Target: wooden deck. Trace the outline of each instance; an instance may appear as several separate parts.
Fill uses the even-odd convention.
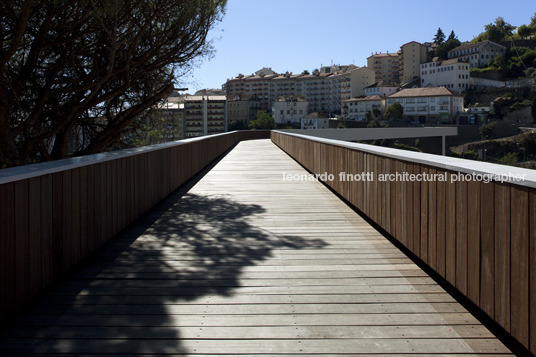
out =
[[[232,355],[454,355],[509,355],[510,351],[423,271],[320,183],[283,180],[283,174],[306,174],[302,168],[268,140],[241,142],[182,198],[175,194],[112,242],[101,254],[75,273],[69,280],[47,295],[40,304],[4,332],[0,344],[0,354],[77,354]]]

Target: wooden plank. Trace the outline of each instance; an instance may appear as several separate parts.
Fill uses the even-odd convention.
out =
[[[529,189],[529,202],[530,206],[529,211],[530,232],[529,237],[530,241],[529,274],[529,284],[530,290],[529,294],[530,298],[530,304],[529,308],[530,312],[530,324],[529,328],[530,332],[530,341],[529,350],[534,354],[536,354],[536,189]]]
[[[88,211],[89,213],[88,204],[88,171],[86,166],[82,166],[84,167],[80,167],[79,174],[79,182],[80,202],[79,200],[80,208],[80,240],[79,238],[80,246],[80,258],[82,259],[86,257],[90,252],[88,242]]]
[[[475,304],[480,305],[480,247],[481,207],[481,191],[480,187],[481,183],[477,181],[469,181],[467,185],[468,211],[468,222],[467,265],[467,288],[468,296]]]
[[[92,165],[87,168],[87,236],[87,248],[89,253],[93,252],[100,246],[96,241],[96,226],[97,228],[96,217],[97,215],[96,208],[99,197],[100,199],[100,194],[96,188],[96,165]],[[100,179],[97,180],[100,182]]]
[[[0,213],[0,241],[0,278],[2,282],[0,285],[0,318],[3,318],[11,313],[14,306],[15,306],[16,276],[15,248],[16,244],[15,237],[15,204],[14,183],[9,183],[0,185]]]
[[[30,286],[29,241],[29,235],[28,224],[29,216],[28,207],[29,193],[28,180],[21,180],[14,183],[15,201],[15,205],[14,209],[15,213],[15,268],[16,290],[16,303],[19,305],[29,297]]]
[[[479,306],[492,318],[495,318],[495,312],[494,308],[495,304],[494,300],[495,286],[494,288],[495,278],[495,262],[494,257],[495,253],[494,242],[494,192],[495,184],[490,182],[480,184],[481,192],[481,202],[480,206],[481,214],[480,220],[481,224],[481,252],[480,300]]]
[[[437,215],[436,220],[436,237],[437,259],[437,267],[436,271],[443,277],[446,278],[446,229],[446,204],[447,206],[446,197],[446,187],[447,183],[443,179],[439,179],[436,183],[437,196],[436,205],[436,211]],[[437,169],[437,173],[442,178],[447,174],[445,171]]]
[[[423,182],[419,180],[414,181],[412,186],[413,190],[413,228],[412,232],[413,238],[413,253],[420,257],[421,254],[421,243],[420,239],[421,221],[422,214],[421,209],[421,182]],[[414,174],[418,175],[422,174],[421,166],[415,163],[414,168]]]
[[[463,181],[457,181],[456,184],[456,218],[455,216],[456,228],[456,288],[463,294],[467,296],[467,285],[468,263],[468,203],[467,182]]]
[[[495,320],[508,331],[510,330],[510,264],[510,204],[510,185],[497,183],[495,186],[495,205],[494,209],[495,239],[494,245],[495,249]]]
[[[51,256],[52,264],[52,275],[54,278],[62,273],[64,268],[63,240],[64,230],[65,225],[64,218],[64,201],[67,197],[64,198],[63,178],[64,174],[60,172],[52,174],[52,194],[53,200],[52,207],[52,227],[51,246],[52,252]]]
[[[528,230],[530,225],[529,218],[529,196],[528,189],[518,186],[513,185],[510,192],[511,196],[511,258],[511,291],[510,295],[511,303],[511,334],[520,342],[525,346],[529,346],[529,318],[530,314],[529,307],[529,248],[530,250],[529,239],[530,235]]]
[[[42,264],[41,268],[42,282],[41,289],[47,286],[52,281],[54,276],[53,269],[53,242],[52,238],[53,230],[53,212],[54,208],[53,189],[53,175],[47,175],[41,176],[41,227],[42,243],[41,247],[42,257]]]
[[[455,174],[449,171],[446,186],[446,195],[445,199],[446,203],[446,207],[445,235],[445,251],[446,279],[454,286],[456,286],[456,271],[457,267],[456,262],[456,227],[457,229],[456,220],[456,184],[453,180]]]
[[[428,207],[429,203],[429,194],[428,183],[425,179],[421,182],[420,201],[420,253],[419,257],[426,263],[429,265],[428,250],[428,245],[429,239],[428,228],[429,224],[428,220],[429,216],[429,211]],[[423,177],[427,175],[429,171],[428,167],[422,165],[421,170]]]
[[[76,168],[71,171],[71,194],[70,198],[71,202],[71,208],[72,212],[71,217],[72,228],[70,236],[64,237],[71,241],[71,251],[67,254],[71,254],[72,263],[73,265],[78,263],[82,256],[82,245],[81,232],[83,229],[81,225],[82,206],[81,193],[81,188],[80,169]]]
[[[428,183],[428,252],[428,264],[436,271],[438,271],[437,246],[437,191],[437,183],[435,178]],[[430,168],[429,173],[430,177],[435,177],[437,174],[437,170],[434,168]]]
[[[72,178],[71,176],[72,170],[67,170],[62,172],[62,220],[61,220],[63,228],[61,237],[62,241],[61,245],[62,249],[63,264],[62,271],[64,272],[70,269],[75,263],[72,252],[73,248],[72,230],[73,232],[72,215]]]
[[[281,172],[304,173],[298,165],[267,141],[241,143],[183,197],[173,196],[155,211],[105,247],[105,251],[46,298],[31,315],[21,320],[0,343],[2,351],[15,350],[30,354],[139,353],[135,340],[153,353],[218,353],[302,355],[313,353],[318,355],[363,354],[387,355],[400,352],[426,354],[433,352],[446,354],[507,353],[507,349],[470,314],[418,267],[321,184],[314,182],[281,182]],[[421,209],[421,191],[410,185],[405,191],[406,199],[400,208],[409,209],[417,198]],[[409,229],[401,221],[408,243],[414,242]],[[302,153],[298,155],[314,162],[316,157]],[[379,206],[368,205],[381,218]],[[210,159],[213,150],[199,155]],[[242,160],[255,155],[256,161]],[[379,197],[372,192],[366,197]],[[152,192],[161,195],[160,188]]]
[[[29,294],[33,295],[40,291],[42,287],[42,230],[41,207],[41,180],[39,176],[28,180],[28,249],[26,258],[29,262],[29,277]]]

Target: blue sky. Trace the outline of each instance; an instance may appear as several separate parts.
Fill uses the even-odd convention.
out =
[[[228,0],[227,12],[223,19],[210,34],[215,52],[213,59],[203,61],[181,85],[188,87],[190,92],[204,88],[220,88],[226,80],[240,74],[250,74],[263,67],[270,67],[275,71],[300,73],[306,69],[310,71],[323,65],[352,63],[359,66],[366,65],[366,59],[373,52],[395,52],[403,44],[414,40],[420,42],[431,41],[439,26],[447,36],[452,29],[461,41],[470,40],[484,30],[484,26],[500,16],[514,26],[529,23],[536,10],[536,0],[463,0],[437,1],[395,0],[373,1],[343,0]]]

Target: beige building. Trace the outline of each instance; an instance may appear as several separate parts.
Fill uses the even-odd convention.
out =
[[[363,89],[374,82],[374,72],[366,67],[360,68],[353,65],[342,66],[334,65],[335,66],[324,67],[320,70],[316,70],[309,74],[302,73],[296,75],[290,72],[279,74],[270,73],[266,68],[249,76],[240,75],[227,81],[225,85],[228,98],[243,97],[258,95],[260,103],[260,109],[271,110],[272,105],[281,96],[301,95],[309,102],[308,108],[309,112],[320,112],[332,115],[341,114],[341,100],[364,94]]]
[[[388,96],[397,92],[400,88],[391,84],[383,84],[383,82],[377,82],[373,84],[364,88],[364,95],[367,96],[379,95],[380,96]]]
[[[399,61],[400,81],[402,84],[411,82],[416,79],[420,76],[420,65],[426,62],[427,58],[427,48],[426,46],[415,41],[410,42],[405,44],[400,47],[399,57]]]
[[[418,88],[404,89],[390,96],[386,100],[386,108],[395,103],[400,103],[404,109],[404,116],[411,120],[418,121],[422,123],[454,123],[458,113],[463,112],[463,95],[452,91],[444,87],[428,87],[426,88]]]
[[[187,95],[182,97],[184,105],[184,137],[186,138],[203,136],[226,132],[227,128],[226,107],[226,96],[191,96]]]
[[[256,118],[257,111],[261,109],[260,106],[260,100],[258,96],[254,95],[248,97],[244,97],[236,96],[233,100],[229,99],[227,103],[227,120],[229,124],[235,122],[240,122],[246,127],[248,126],[250,121],[255,120]]]
[[[506,47],[491,41],[486,41],[463,45],[455,48],[448,52],[448,58],[453,59],[457,58],[464,62],[468,62],[471,68],[476,68],[486,66],[490,60],[498,56],[503,57],[506,51]]]
[[[393,84],[400,83],[399,60],[399,55],[396,53],[379,53],[371,55],[367,59],[367,67],[375,71],[375,81],[381,81],[385,83],[391,83]]]
[[[302,118],[308,114],[308,102],[303,98],[292,95],[290,96],[281,96],[277,101],[273,103],[272,110],[272,115],[276,124],[285,125],[283,124],[293,125],[291,124],[300,125]]]
[[[184,103],[178,99],[182,97],[169,97],[161,104],[156,107],[158,116],[154,117],[153,120],[159,120],[159,123],[150,123],[154,127],[160,126],[164,139],[168,141],[180,140],[184,138]]]
[[[353,120],[365,120],[366,118],[367,112],[373,113],[373,109],[378,109],[383,113],[385,109],[385,104],[386,100],[384,96],[377,95],[373,95],[362,98],[354,98],[343,101],[343,117]]]

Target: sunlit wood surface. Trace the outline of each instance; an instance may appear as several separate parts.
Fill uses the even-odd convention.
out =
[[[509,350],[423,271],[319,182],[287,180],[290,176],[307,174],[300,166],[268,140],[242,141],[185,195],[174,194],[148,215],[129,228],[64,283],[45,296],[39,304],[6,330],[0,340],[0,354],[77,354],[234,355],[470,355],[477,354],[508,355]]]

